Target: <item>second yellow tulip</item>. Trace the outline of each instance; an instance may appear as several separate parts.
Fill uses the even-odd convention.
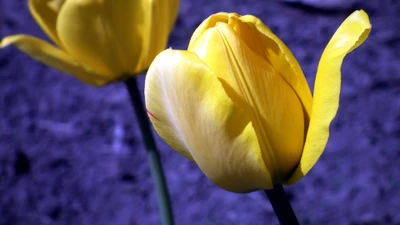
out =
[[[146,70],[156,55],[166,47],[168,37],[177,16],[179,5],[179,0],[134,0],[130,1],[122,0],[29,0],[29,10],[36,21],[52,41],[54,45],[32,36],[22,34],[5,37],[0,43],[1,48],[14,44],[19,49],[42,63],[72,75],[84,82],[94,85],[102,85],[112,82],[127,79],[126,75],[136,75]]]

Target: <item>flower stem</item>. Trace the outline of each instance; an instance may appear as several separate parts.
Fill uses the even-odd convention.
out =
[[[299,223],[288,199],[282,185],[278,184],[279,185],[275,185],[274,189],[269,190],[265,190],[265,192],[269,199],[277,217],[281,225],[299,225]]]
[[[150,167],[151,173],[156,190],[157,194],[158,204],[160,209],[162,224],[165,225],[173,225],[174,221],[173,216],[170,199],[166,182],[159,155],[152,132],[151,131],[150,124],[142,99],[137,85],[137,81],[135,77],[133,77],[125,81],[136,116],[139,124],[143,139],[146,149],[148,159],[150,163]]]

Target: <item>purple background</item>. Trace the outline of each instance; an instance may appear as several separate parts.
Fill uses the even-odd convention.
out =
[[[0,49],[0,225],[48,225],[146,225],[159,224],[158,210],[144,150],[133,112],[124,85],[119,83],[100,88],[88,86],[62,73],[34,61],[14,48]],[[340,109],[331,127],[331,135],[327,148],[317,164],[306,177],[296,184],[286,188],[301,224],[319,225],[324,224],[356,225],[367,224],[400,224],[400,152],[399,148],[400,124],[400,63],[399,23],[400,1],[391,0],[365,1],[356,8],[364,8],[370,15],[373,30],[366,43],[346,58],[342,70],[343,77]],[[323,49],[338,26],[352,12],[352,8],[344,7],[339,11],[329,10],[322,11],[308,8],[294,7],[277,1],[257,0],[205,0],[199,1],[181,0],[180,14],[168,46],[184,50],[193,31],[200,22],[211,14],[220,11],[235,11],[241,14],[252,14],[261,18],[288,46],[297,58],[312,87],[319,58]],[[173,151],[156,135],[171,193],[177,225],[240,225],[277,224],[272,208],[262,192],[243,194],[229,193],[213,185],[199,170],[196,166]],[[25,0],[0,0],[0,38],[10,34],[25,33],[45,37],[30,15]],[[143,89],[143,75],[140,84]]]

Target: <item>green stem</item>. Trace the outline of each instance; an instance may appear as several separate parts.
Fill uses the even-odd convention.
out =
[[[131,78],[125,81],[130,97],[141,131],[144,142],[146,149],[148,159],[150,163],[151,174],[154,182],[157,194],[158,203],[161,213],[162,225],[173,225],[174,223],[173,215],[168,190],[166,183],[164,174],[161,163],[159,154],[151,131],[150,124],[137,84],[136,78]]]
[[[279,184],[274,187],[274,189],[270,190],[265,190],[265,192],[269,199],[277,217],[281,225],[299,225],[299,223],[288,199],[284,190],[283,186]]]

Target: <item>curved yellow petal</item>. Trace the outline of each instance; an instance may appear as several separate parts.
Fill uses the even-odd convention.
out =
[[[142,70],[146,70],[154,59],[158,53],[165,49],[168,39],[170,33],[172,29],[178,14],[179,6],[179,0],[141,0],[147,2],[148,6],[144,17],[147,23],[146,30],[143,34],[143,39],[144,39],[142,48],[143,50],[140,64],[138,69]]]
[[[62,47],[59,41],[58,36],[56,30],[56,24],[58,13],[64,1],[60,0],[45,0],[47,1],[39,0],[29,0],[28,3],[30,12],[36,21],[43,30],[50,38],[54,43],[60,47]]]
[[[228,23],[219,23],[203,32],[190,46],[188,50],[195,52],[220,79],[227,93],[232,100],[249,115],[255,130],[262,150],[265,163],[268,169],[273,176],[273,181],[277,183],[286,180],[298,163],[300,159],[304,142],[304,115],[302,106],[297,95],[284,79],[278,74],[273,65],[257,54],[242,40],[242,36],[234,31],[241,29],[236,27],[247,26],[234,15],[229,17]],[[260,42],[255,36],[252,42]]]
[[[233,18],[237,18],[243,23],[235,23],[241,26],[233,25],[232,27],[238,35],[249,48],[269,63],[275,69],[276,73],[283,77],[296,93],[303,105],[305,113],[305,120],[306,127],[308,126],[309,118],[311,112],[312,98],[310,90],[307,82],[301,68],[292,53],[280,39],[259,19],[250,15],[241,16],[235,13],[229,13],[222,12],[213,15],[207,18],[195,31],[189,43],[189,49],[197,39],[208,29],[216,26],[217,23],[228,23]]]
[[[55,47],[50,44],[39,39],[31,36],[21,35],[15,35],[9,36],[1,40],[0,44],[0,48],[6,47],[10,45],[15,45],[17,48],[40,62],[74,76],[80,80],[86,83],[99,86],[105,84],[109,81],[93,71],[88,70],[83,68],[75,61],[63,51]]]
[[[218,22],[227,23],[228,23],[228,17],[230,16],[234,16],[239,17],[240,15],[236,13],[235,13],[219,12],[221,13],[217,13],[210,16],[201,23],[196,29],[192,35],[188,47],[188,49],[192,47],[191,46],[197,39],[199,37],[204,33],[207,29],[215,27],[215,26]]]
[[[107,76],[112,80],[117,80],[121,75],[131,71],[125,71],[125,66],[127,62],[122,53],[122,48],[118,45],[119,41],[115,35],[114,31],[107,16],[110,10],[106,8],[102,1],[82,0],[67,0],[60,10],[57,22],[57,31],[59,38],[67,53],[69,55],[81,63],[102,73]],[[124,14],[126,10],[124,10],[121,14]],[[136,1],[128,1],[131,2],[138,2]]]
[[[236,30],[249,47],[251,49],[270,63],[279,75],[283,77],[286,81],[293,89],[298,96],[304,108],[305,114],[306,126],[308,125],[311,112],[312,102],[312,95],[306,79],[298,62],[286,45],[258,18],[250,15],[246,15],[239,18],[243,22],[248,26],[244,26],[240,27],[248,29],[240,29]],[[257,42],[251,40],[257,38]],[[254,25],[257,30],[257,32],[253,27]]]
[[[148,70],[145,86],[145,97],[150,119],[159,135],[174,149],[191,160],[195,161],[208,178],[220,187],[233,192],[246,192],[255,190],[272,188],[271,178],[264,164],[255,132],[247,114],[236,106],[226,94],[219,80],[207,66],[193,52],[166,50],[157,56]]]
[[[324,150],[329,136],[329,126],[337,112],[339,101],[341,78],[341,67],[344,57],[353,50],[365,41],[370,32],[371,28],[368,16],[365,12],[361,10],[353,13],[344,21],[335,33],[326,47],[321,57],[318,68],[314,88],[314,96],[310,124],[302,157],[299,165],[292,176],[287,182],[287,184],[293,184],[308,173],[310,169],[314,166]]]

